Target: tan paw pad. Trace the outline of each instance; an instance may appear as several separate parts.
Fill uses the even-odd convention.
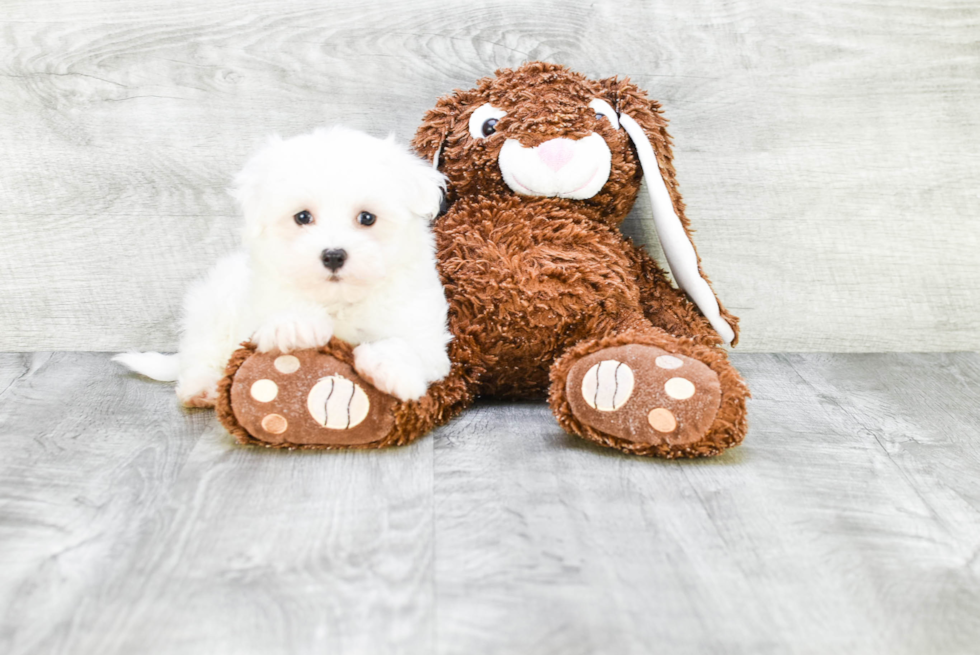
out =
[[[318,350],[308,349],[284,355],[279,353],[254,353],[243,362],[235,374],[230,393],[230,405],[239,424],[253,440],[274,445],[355,446],[380,440],[390,433],[395,424],[396,398],[379,391],[358,375],[352,366]]]
[[[677,357],[670,355],[661,355],[656,358],[655,361],[656,366],[665,369],[671,370],[679,368],[683,365],[683,361]]]
[[[630,367],[616,360],[605,360],[594,365],[588,370],[583,378],[581,386],[582,397],[591,408],[605,412],[615,411],[622,407],[629,399],[632,394],[635,382],[633,372]]]
[[[341,375],[334,375],[320,379],[311,389],[307,399],[307,409],[316,422],[326,428],[346,430],[357,426],[364,420],[370,409],[370,401],[362,388]]]
[[[636,443],[681,446],[695,443],[706,436],[721,404],[721,388],[719,378],[707,365],[689,356],[669,352],[654,346],[628,344],[600,350],[583,357],[571,367],[566,383],[566,394],[571,412],[584,425],[604,435]]]
[[[250,392],[251,397],[259,402],[266,403],[270,402],[276,398],[278,394],[278,386],[274,381],[267,379],[261,379],[256,381],[251,385]]]
[[[692,397],[696,390],[695,384],[684,378],[676,377],[668,380],[664,383],[664,389],[666,394],[672,398],[679,400],[685,400]]]
[[[272,434],[281,434],[287,430],[288,426],[288,421],[282,416],[278,414],[269,414],[262,419],[261,425],[263,429]]]
[[[274,366],[279,373],[288,374],[296,372],[301,366],[300,361],[295,355],[283,355],[278,357],[274,361]]]
[[[665,408],[657,408],[650,411],[647,418],[651,427],[659,432],[666,433],[672,432],[676,428],[677,424],[676,420],[672,412]]]

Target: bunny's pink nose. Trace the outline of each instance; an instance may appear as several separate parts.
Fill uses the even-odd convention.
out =
[[[573,157],[574,152],[573,141],[562,138],[556,138],[545,142],[537,147],[538,156],[544,163],[554,171],[557,171],[567,164]]]

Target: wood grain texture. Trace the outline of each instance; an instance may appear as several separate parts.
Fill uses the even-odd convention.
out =
[[[0,396],[0,444],[5,452],[0,471],[0,653],[423,653],[432,651],[432,440],[380,453],[285,453],[239,447],[208,410],[180,411],[171,387],[123,373],[102,354],[0,355],[0,379],[17,378]]]
[[[437,604],[440,653],[894,653],[971,653],[980,639],[980,359],[976,355],[744,355],[734,358],[754,391],[746,444],[712,460],[668,462],[623,457],[568,436],[553,424],[547,408],[536,404],[484,406],[468,412],[436,437]]]
[[[799,6],[767,0],[700,0],[696,2],[547,0],[365,2],[240,0],[219,2],[100,0],[5,0],[0,23],[0,136],[4,154],[0,182],[0,350],[174,348],[177,307],[186,284],[237,243],[238,217],[224,190],[249,153],[270,132],[293,134],[334,121],[407,140],[434,98],[503,67],[534,59],[560,62],[594,76],[629,75],[664,103],[676,138],[676,161],[706,269],[725,303],[742,318],[745,350],[980,350],[980,227],[976,181],[980,176],[980,45],[980,7],[971,2],[828,2]],[[629,220],[627,231],[652,244],[645,198]]]
[[[104,354],[0,354],[0,651],[7,655],[175,653],[534,653],[538,655],[608,653],[815,653],[973,654],[980,637],[980,358],[978,354],[788,355],[738,354],[735,359],[756,394],[750,404],[751,429],[745,444],[713,460],[676,462],[641,459],[605,450],[561,432],[544,404],[481,404],[410,448],[350,453],[281,452],[237,446],[208,411],[178,410],[170,387],[120,372]]]

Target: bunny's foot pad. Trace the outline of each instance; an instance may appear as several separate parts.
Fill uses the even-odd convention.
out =
[[[285,354],[274,352],[261,354],[248,344],[233,355],[224,378],[219,386],[218,415],[225,427],[242,442],[282,448],[367,448],[385,446],[395,427],[397,399],[378,390],[358,375],[352,367],[349,348],[329,348],[303,350]]]
[[[721,389],[718,377],[713,370],[698,360],[648,345],[629,344],[599,350],[583,357],[573,364],[567,377],[565,393],[572,413],[583,424],[603,434],[640,445],[685,446],[699,441],[707,434],[718,412],[721,399]]]

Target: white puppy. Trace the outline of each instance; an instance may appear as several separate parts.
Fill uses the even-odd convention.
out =
[[[157,380],[177,380],[176,395],[186,406],[212,406],[228,359],[241,342],[251,338],[260,351],[289,351],[325,345],[333,335],[355,345],[355,369],[380,390],[404,400],[421,398],[430,383],[449,373],[447,303],[436,269],[434,241],[428,226],[439,210],[445,178],[392,139],[381,140],[350,129],[337,127],[283,140],[275,137],[248,162],[236,179],[233,191],[244,215],[244,250],[220,260],[205,279],[192,286],[185,299],[179,354],[125,353],[114,358],[136,371]]]

